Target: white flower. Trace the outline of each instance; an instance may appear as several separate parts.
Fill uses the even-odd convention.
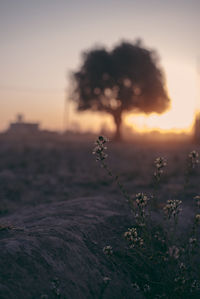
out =
[[[108,141],[109,140],[105,137],[101,136],[99,136],[95,143],[95,148],[93,149],[93,153],[96,157],[97,162],[98,161],[102,161],[106,159],[108,155],[105,152],[106,149],[107,151],[107,147],[105,145]]]
[[[146,207],[149,199],[147,196],[142,193],[138,193],[137,195],[136,193],[136,202],[138,206],[139,207],[143,208]]]
[[[182,202],[183,201],[177,200],[168,200],[166,205],[165,205],[163,209],[165,214],[169,220],[172,216],[175,217],[182,211],[182,210],[180,206],[181,206]]]
[[[150,291],[150,286],[147,284],[145,284],[143,288],[144,292],[146,293]]]
[[[142,247],[144,243],[144,240],[140,237],[138,235],[137,229],[135,228],[128,228],[128,232],[127,230],[124,234],[125,239],[130,243],[130,248],[135,248],[133,247],[138,246]]]
[[[113,251],[112,246],[108,245],[104,247],[103,250],[104,254],[108,255],[112,255],[113,253]]]
[[[190,238],[189,241],[190,245],[195,245],[197,241],[197,239],[195,238]]]
[[[195,223],[198,224],[200,223],[200,214],[197,214],[195,217]]]
[[[195,167],[199,162],[199,158],[198,160],[199,155],[197,151],[194,150],[190,152],[188,156],[189,160],[189,165],[191,168],[195,168]]]
[[[111,279],[110,277],[104,277],[103,280],[106,284],[107,283],[112,280]]]
[[[154,162],[156,169],[155,173],[154,171],[154,176],[157,180],[158,181],[160,180],[161,176],[163,173],[163,168],[166,167],[167,163],[165,158],[161,157],[157,157],[159,158],[156,158]]]
[[[173,247],[169,247],[168,253],[170,257],[175,258],[173,259],[178,259],[180,255],[180,250],[175,246],[171,246]]]
[[[198,195],[194,197],[194,199],[196,202],[197,207],[200,208],[200,196]]]

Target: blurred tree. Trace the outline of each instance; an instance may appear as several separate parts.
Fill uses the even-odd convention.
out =
[[[162,70],[159,66],[159,60],[156,52],[151,50],[146,49],[142,46],[140,39],[133,44],[127,42],[123,42],[117,46],[109,53],[105,48],[93,49],[83,54],[83,64],[78,72],[73,73],[73,79],[75,83],[71,98],[77,102],[79,111],[89,110],[107,112],[113,116],[116,127],[115,139],[119,140],[121,138],[120,129],[122,121],[122,114],[126,111],[143,112],[147,114],[154,112],[161,113],[165,111],[169,105],[169,99],[165,87],[165,82]]]

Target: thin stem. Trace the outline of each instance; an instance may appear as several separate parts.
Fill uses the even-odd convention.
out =
[[[128,202],[132,209],[133,209],[133,207],[130,195],[127,192],[123,185],[119,180],[119,177],[114,175],[113,174],[111,170],[108,166],[104,161],[101,161],[102,168],[103,167],[106,171],[107,173],[113,180],[115,182],[119,188],[122,194]]]

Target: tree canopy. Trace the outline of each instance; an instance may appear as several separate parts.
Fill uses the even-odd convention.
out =
[[[159,65],[159,60],[157,52],[144,48],[140,42],[131,43],[127,42],[122,42],[112,50],[108,51],[104,48],[95,48],[83,54],[83,61],[79,71],[73,73],[73,78],[75,83],[75,87],[71,98],[77,102],[77,107],[79,111],[89,110],[107,112],[113,116],[116,127],[115,139],[121,139],[120,130],[123,112],[128,111],[138,113],[142,112],[148,114],[153,112],[160,113],[164,112],[169,107],[169,98],[166,91],[164,74]]]

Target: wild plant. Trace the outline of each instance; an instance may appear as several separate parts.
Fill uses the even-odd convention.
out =
[[[163,157],[159,157],[155,159],[154,163],[154,167],[155,169],[153,175],[154,182],[153,183],[153,188],[154,190],[152,196],[152,207],[155,209],[159,208],[158,207],[159,197],[159,193],[161,185],[161,180],[164,173],[164,168],[165,168],[167,164],[167,160]]]
[[[108,175],[112,178],[119,188],[122,194],[129,203],[130,205],[131,203],[131,199],[123,185],[120,181],[118,175],[114,175],[112,171],[108,165],[105,161],[108,156],[107,152],[106,154],[107,147],[106,145],[109,141],[109,139],[103,136],[99,136],[97,140],[95,142],[95,146],[92,153],[95,155],[96,159],[96,161],[100,163],[101,167],[104,168]]]
[[[185,191],[188,187],[190,182],[191,177],[195,175],[197,168],[197,167],[199,163],[199,155],[197,151],[196,150],[192,150],[188,155],[186,159],[185,174],[185,178],[184,187]]]
[[[125,241],[124,250],[122,251],[109,245],[105,246],[103,249],[104,254],[110,259],[114,260],[116,265],[125,271],[131,280],[134,291],[142,293],[145,298],[200,298],[200,271],[199,258],[200,208],[200,195],[197,195],[193,198],[196,205],[197,212],[194,216],[190,231],[186,231],[184,235],[180,233],[179,219],[182,212],[182,201],[175,199],[168,200],[162,209],[156,210],[152,210],[152,196],[148,196],[142,192],[138,193],[133,197],[129,195],[120,180],[118,176],[116,177],[106,162],[107,155],[105,152],[107,149],[106,144],[108,140],[105,137],[101,136],[96,140],[94,152],[96,159],[117,184],[120,189],[122,194],[129,204],[134,216],[132,225],[124,232],[123,237]],[[158,184],[167,164],[166,159],[160,158],[155,160],[156,171],[153,173]],[[197,152],[193,151],[189,155],[190,163],[188,167],[193,170],[198,165],[198,157]],[[155,212],[158,217],[155,218]]]
[[[58,278],[56,276],[51,282],[50,295],[44,294],[43,293],[40,297],[40,299],[47,299],[51,298],[53,299],[57,299],[62,297],[63,298],[61,294],[60,287],[60,283]]]
[[[166,159],[162,157],[159,157],[155,159],[154,164],[155,166],[154,177],[157,183],[159,183],[161,179],[161,177],[167,164]]]

